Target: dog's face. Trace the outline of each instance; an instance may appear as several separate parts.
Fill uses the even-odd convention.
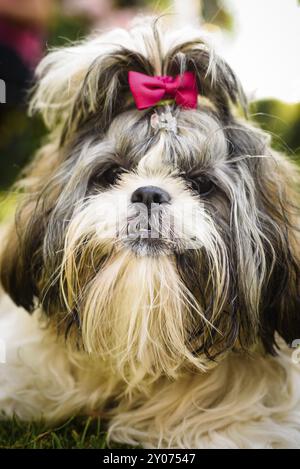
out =
[[[277,330],[288,342],[299,336],[299,280],[297,246],[298,213],[291,187],[297,174],[282,157],[271,153],[265,134],[232,117],[231,106],[243,95],[229,66],[212,55],[200,39],[193,38],[180,43],[181,34],[159,38],[157,28],[144,25],[129,33],[124,32],[51,54],[41,63],[39,84],[32,104],[44,113],[45,120],[53,130],[52,143],[43,149],[28,178],[32,185],[31,194],[22,209],[2,258],[2,282],[15,301],[30,310],[39,302],[60,331],[71,337],[88,352],[110,358],[127,377],[142,369],[142,373],[175,375],[188,362],[204,371],[220,356],[233,349],[249,349],[261,340],[268,352],[274,351],[274,335]],[[197,110],[183,109],[172,104],[171,112],[176,121],[177,131],[155,128],[152,124],[153,109],[138,111],[133,104],[127,82],[127,71],[134,70],[150,74],[175,74],[189,69],[197,73],[200,96]],[[158,116],[171,108],[160,107],[155,110]]]

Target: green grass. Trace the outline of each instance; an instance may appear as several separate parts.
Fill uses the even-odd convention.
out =
[[[27,423],[21,422],[16,418],[12,420],[0,422],[0,449],[7,448],[50,449],[59,449],[63,448],[70,449],[101,449],[108,448],[106,440],[106,433],[103,429],[99,418],[83,417],[77,417],[69,420],[62,425],[51,428],[47,427],[42,423]],[[118,447],[110,445],[109,447]]]

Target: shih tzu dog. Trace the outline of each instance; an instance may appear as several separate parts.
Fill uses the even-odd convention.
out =
[[[269,136],[237,116],[248,107],[241,87],[231,68],[205,43],[197,30],[167,31],[158,20],[138,20],[129,31],[119,29],[49,53],[37,68],[37,83],[31,102],[31,112],[40,112],[49,130],[49,137],[19,181],[23,199],[2,246],[1,275],[4,292],[1,299],[0,337],[6,348],[6,361],[0,365],[0,405],[4,419],[14,414],[25,420],[42,418],[51,423],[63,420],[74,414],[100,415],[106,421],[109,441],[152,448],[281,448],[300,447],[300,365],[294,364],[287,345],[300,338],[299,205],[297,189],[300,179],[295,167],[283,156],[271,150]]]

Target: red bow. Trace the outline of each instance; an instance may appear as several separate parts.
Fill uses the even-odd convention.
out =
[[[185,72],[181,75],[177,75],[176,77],[166,76],[149,76],[138,72],[128,71],[128,77],[129,85],[137,108],[140,110],[148,108],[153,106],[163,99],[173,98],[179,106],[193,109],[197,107],[197,98],[198,94],[196,78],[195,74],[192,72]]]

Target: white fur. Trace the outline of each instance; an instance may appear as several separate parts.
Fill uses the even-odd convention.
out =
[[[25,420],[43,418],[52,423],[63,420],[76,413],[107,415],[109,436],[111,441],[135,445],[141,444],[148,448],[300,448],[300,366],[293,364],[289,353],[276,358],[255,353],[249,357],[233,353],[224,359],[221,364],[210,372],[184,375],[176,381],[163,377],[148,388],[147,392],[137,387],[132,393],[113,371],[108,369],[104,362],[91,360],[88,356],[68,351],[49,330],[44,328],[38,318],[38,311],[32,317],[22,309],[14,306],[7,296],[2,295],[1,302],[0,324],[1,338],[7,344],[7,364],[0,364],[0,408],[8,416],[16,415]],[[123,393],[118,408],[110,412],[106,407],[110,397]]]

